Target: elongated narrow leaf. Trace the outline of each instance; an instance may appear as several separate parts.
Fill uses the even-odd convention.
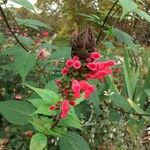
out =
[[[130,76],[128,70],[127,72],[127,67],[125,62],[123,62],[123,68],[125,81],[128,94],[128,95],[131,99],[133,95],[133,89],[132,88]]]
[[[144,115],[146,116],[143,115],[145,114],[149,114],[147,113],[143,110],[136,104],[130,99],[128,99],[128,101],[130,104],[138,114],[141,114],[144,119],[148,121],[150,121],[150,113],[149,116]]]
[[[131,108],[130,104],[128,103],[127,98],[126,100],[123,96],[116,94],[112,94],[110,97],[111,102],[115,105],[124,109],[127,111],[129,111]]]
[[[137,9],[134,11],[142,18],[143,18],[149,22],[150,22],[150,15],[149,15],[145,12],[143,10]]]
[[[137,4],[132,0],[119,0],[119,3],[117,4],[121,5],[121,6],[123,10],[121,18],[122,18],[128,13],[133,11],[137,8]]]
[[[4,34],[0,32],[0,44],[3,43],[4,39]]]
[[[59,97],[55,92],[45,89],[36,88],[27,84],[25,85],[27,86],[34,91],[44,100],[45,100],[45,102],[49,105],[54,105],[55,104],[60,100]]]
[[[150,98],[150,89],[146,89],[145,91]]]
[[[134,50],[136,49],[135,45],[133,41],[133,38],[128,34],[123,31],[120,30],[116,28],[112,28],[112,33],[117,39],[119,41],[123,43],[128,46]]]
[[[23,101],[19,102],[20,101],[15,101],[11,100],[11,101],[0,102],[0,113],[6,118],[8,122],[15,124],[20,125],[28,124],[30,119],[33,119],[29,116],[35,111],[35,107],[34,107],[28,102]]]
[[[31,139],[30,143],[30,147],[29,150],[44,150],[42,149],[46,148],[47,144],[47,138],[44,134],[40,133],[36,133],[36,135],[35,133]]]
[[[40,29],[38,27],[41,27],[48,28],[50,27],[46,24],[38,20],[28,19],[17,19],[17,21],[19,25],[23,25],[29,27],[33,28],[32,27],[35,29],[35,27],[37,27],[36,29]]]
[[[29,0],[9,0],[24,7],[27,9],[35,11],[35,10],[33,6],[30,2]]]
[[[80,135],[75,132],[69,132],[65,134],[60,138],[59,144],[60,150],[90,150],[90,148],[88,144]]]

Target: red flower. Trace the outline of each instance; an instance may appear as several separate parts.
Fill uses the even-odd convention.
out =
[[[72,88],[74,95],[75,98],[79,98],[80,96],[81,85],[80,84],[77,80],[73,80],[72,83]]]
[[[106,67],[109,66],[114,66],[115,65],[115,61],[113,60],[107,60],[109,61],[105,61],[104,64]]]
[[[73,60],[72,59],[68,59],[66,62],[66,66],[69,68],[73,66]]]
[[[44,31],[43,33],[42,31],[42,36],[44,37],[48,37],[49,36],[49,32],[48,31]]]
[[[56,109],[57,108],[53,105],[48,108],[52,111]]]
[[[87,81],[83,80],[79,82],[81,83],[80,84],[82,89],[85,93],[84,97],[87,98],[95,91],[95,87],[89,84]]]
[[[74,60],[72,61],[79,60],[79,57],[78,56],[74,56],[73,59]]]
[[[70,100],[69,103],[70,105],[75,106],[76,104],[74,100]]]
[[[90,70],[95,71],[97,70],[97,66],[98,66],[96,62],[90,62],[92,63],[88,63],[87,66]]]
[[[59,86],[62,82],[62,81],[58,79],[54,81],[57,82],[55,83]]]
[[[94,79],[95,77],[95,75],[91,73],[87,74],[86,75],[86,79]]]
[[[97,52],[93,52],[90,56],[91,58],[95,60],[100,58],[101,55]]]
[[[66,117],[67,117],[67,116],[69,112],[69,104],[68,100],[63,100],[63,101],[61,105],[61,115],[60,113],[61,119],[62,119]]]
[[[75,60],[73,64],[73,67],[76,69],[80,69],[81,65],[81,62],[79,60]]]
[[[89,56],[86,60],[89,64],[92,60]]]
[[[68,74],[69,70],[68,68],[64,67],[61,72],[63,75],[64,75]]]

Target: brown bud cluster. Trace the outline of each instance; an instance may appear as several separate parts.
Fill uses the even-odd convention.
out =
[[[79,60],[84,59],[85,59],[89,57],[91,53],[95,51],[96,44],[95,41],[94,37],[90,28],[88,28],[84,30],[76,36],[74,38],[72,41],[72,58],[73,56],[77,56],[81,59]]]

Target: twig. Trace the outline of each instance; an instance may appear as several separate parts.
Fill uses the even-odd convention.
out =
[[[117,0],[113,5],[109,11],[105,18],[102,26],[99,33],[96,41],[96,45],[98,45],[100,39],[103,29],[104,28],[107,21],[109,17],[109,16],[114,8],[117,4],[119,0]]]
[[[20,41],[13,31],[10,25],[9,24],[9,23],[6,18],[6,16],[0,4],[0,11],[5,22],[8,28],[18,43],[25,51],[29,52],[29,51]],[[48,79],[47,81],[45,73],[44,71],[36,61],[36,64],[40,71],[44,76],[46,81],[46,83],[48,83]],[[14,19],[14,18],[13,17],[13,19]],[[16,22],[16,21],[15,20],[15,22]]]

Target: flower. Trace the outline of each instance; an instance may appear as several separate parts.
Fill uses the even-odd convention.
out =
[[[73,64],[73,67],[76,69],[80,69],[81,65],[81,62],[79,60],[75,60]]]
[[[56,109],[57,108],[53,105],[48,108],[52,111]]]
[[[68,59],[66,62],[66,66],[69,68],[73,66],[73,62],[74,63],[72,59]]]
[[[74,62],[75,60],[79,60],[79,57],[78,56],[74,56],[73,58]]]
[[[88,98],[95,90],[95,87],[91,85],[86,81],[85,80],[81,80],[80,83],[82,89],[85,93],[84,98]]]
[[[61,72],[63,75],[64,75],[68,74],[69,70],[67,67],[64,67]]]
[[[21,100],[22,98],[22,96],[18,94],[15,96],[16,101],[17,100]]]
[[[43,33],[42,31],[42,36],[44,37],[48,37],[49,36],[49,32],[48,31],[44,31]]]
[[[91,53],[90,57],[95,60],[99,59],[101,55],[99,54],[101,53],[96,52],[92,52],[94,53]]]
[[[69,111],[69,104],[68,100],[63,100],[62,104],[61,105],[61,114],[60,115],[61,119],[63,119],[68,115]]]
[[[81,85],[80,85],[79,81],[75,80],[73,80],[72,83],[72,88],[74,95],[75,98],[79,98],[80,96]]]
[[[41,48],[38,52],[38,57],[39,59],[43,59],[47,58],[48,54],[48,53],[45,48]]]
[[[96,62],[92,62],[87,64],[87,68],[88,68],[93,71],[96,71],[97,70],[97,66],[98,66]]]
[[[70,100],[69,103],[71,106],[75,106],[76,104],[74,100]]]

